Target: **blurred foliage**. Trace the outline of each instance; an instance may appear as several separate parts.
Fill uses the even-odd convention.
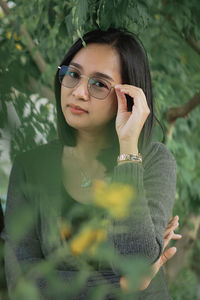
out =
[[[199,276],[200,272],[200,254],[199,256],[200,250],[200,229],[198,233],[198,238],[195,242],[194,247],[191,249],[189,259],[188,258],[190,265],[190,266]]]
[[[72,299],[72,297],[79,294],[85,286],[87,280],[98,276],[99,280],[105,284],[104,289],[96,287],[90,291],[91,295],[87,299],[94,299],[94,293],[99,295],[99,299],[103,299],[104,293],[114,293],[118,300],[124,299],[124,292],[116,286],[113,286],[106,281],[102,274],[96,271],[100,263],[107,271],[111,266],[120,274],[125,274],[126,278],[132,283],[130,289],[126,294],[126,299],[133,299],[133,295],[138,288],[141,279],[149,273],[149,261],[145,260],[141,257],[124,256],[119,254],[107,238],[112,232],[113,212],[109,204],[100,206],[98,200],[100,193],[103,198],[107,197],[112,203],[118,207],[117,214],[113,216],[115,221],[126,219],[129,215],[131,209],[135,200],[134,193],[130,186],[125,184],[118,187],[118,198],[125,200],[120,202],[114,196],[116,192],[116,184],[106,184],[98,181],[95,185],[94,201],[92,201],[86,205],[74,205],[68,208],[63,216],[59,219],[58,224],[52,221],[49,225],[51,234],[45,237],[47,245],[52,249],[51,253],[44,259],[36,263],[27,261],[28,266],[24,276],[19,276],[17,285],[14,291],[15,299],[40,299],[38,292],[36,281],[43,280],[48,289],[44,290],[45,299],[49,299],[53,294],[53,299]],[[20,240],[32,226],[34,220],[33,213],[30,217],[30,207],[26,206],[15,212],[13,216],[10,232],[11,238],[16,241]],[[70,283],[62,280],[62,274],[55,272],[56,269],[62,271],[65,264],[72,270],[76,270]],[[117,235],[128,231],[126,227],[118,225],[115,229]],[[51,207],[48,208],[48,217],[52,212]],[[123,215],[117,215],[121,208]],[[133,198],[130,201],[130,192]],[[58,240],[60,235],[62,243]]]
[[[141,38],[147,51],[152,75],[156,110],[157,116],[163,125],[167,134],[169,126],[166,120],[166,114],[169,108],[183,105],[195,94],[199,91],[200,53],[194,49],[189,42],[190,38],[197,44],[200,40],[200,24],[199,20],[200,10],[199,1],[159,0],[136,1],[128,0],[70,0],[66,1],[52,0],[38,0],[28,1],[15,0],[10,2],[11,6],[9,17],[0,11],[0,116],[0,137],[4,138],[6,132],[10,140],[10,152],[11,161],[18,152],[32,148],[36,145],[49,141],[56,137],[55,108],[51,98],[41,101],[43,87],[52,90],[54,75],[61,60],[73,42],[85,32],[98,27],[105,29],[111,26],[116,27],[125,27],[134,32]],[[191,212],[200,214],[200,138],[200,108],[196,107],[186,119],[178,119],[175,124],[172,139],[167,138],[166,143],[176,158],[177,164],[177,189],[174,213],[180,216],[180,228]],[[26,46],[27,42],[20,30],[22,23],[31,36],[36,46],[46,62],[46,71],[41,74]],[[184,299],[189,291],[183,292],[186,287],[181,277],[172,288],[173,299]],[[196,282],[191,272],[186,270],[187,280],[195,286]],[[162,140],[162,132],[157,125],[155,132],[155,139]],[[189,299],[195,299],[195,295],[191,293]],[[30,85],[34,78],[36,85]],[[195,245],[196,249],[200,247]]]
[[[175,280],[170,287],[171,296],[172,294],[173,296],[173,300],[198,300],[197,297],[197,279],[195,273],[189,269],[185,267],[186,268],[182,268],[179,273]]]

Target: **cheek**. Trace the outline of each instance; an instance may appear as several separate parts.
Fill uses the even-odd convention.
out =
[[[115,115],[116,117],[118,105],[116,95],[114,95],[108,99],[108,101],[102,105],[103,106],[96,111],[101,112],[103,112],[100,114],[99,112],[99,118],[101,114],[101,117],[107,122],[111,120]]]
[[[67,101],[65,100],[66,98],[66,93],[64,89],[62,87],[61,90],[61,104],[62,108],[65,103]]]
[[[67,102],[67,100],[69,96],[69,91],[66,89],[62,87],[61,90],[61,106],[62,110],[66,108]]]
[[[68,117],[67,104],[67,99],[69,99],[69,94],[68,90],[64,89],[61,89],[61,101],[60,103],[62,112],[64,116],[66,121],[68,121]]]

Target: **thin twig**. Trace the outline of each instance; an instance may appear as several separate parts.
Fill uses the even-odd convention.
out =
[[[41,73],[45,72],[46,68],[46,63],[41,54],[36,48],[35,44],[30,35],[26,29],[24,25],[21,25],[20,30],[21,34],[25,37],[25,45],[30,53],[34,61]],[[0,5],[5,14],[8,15],[10,14],[10,10],[6,2],[2,0],[0,0]]]

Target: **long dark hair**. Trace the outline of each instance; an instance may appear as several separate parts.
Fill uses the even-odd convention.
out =
[[[85,40],[86,45],[91,43],[104,44],[110,45],[112,47],[117,51],[120,57],[122,82],[124,83],[136,86],[142,89],[145,93],[148,105],[150,109],[150,113],[145,123],[140,136],[138,149],[141,153],[151,141],[154,127],[154,112],[151,77],[146,52],[140,40],[132,33],[124,29],[115,29],[111,28],[106,31],[103,31],[99,29],[88,32],[83,37],[84,42]],[[60,84],[57,71],[55,78],[55,90],[57,113],[57,126],[59,139],[63,145],[76,146],[76,130],[67,123],[62,112],[61,105],[61,84]],[[69,64],[75,55],[83,46],[82,39],[78,39],[72,46],[65,56],[60,65],[69,65]],[[118,140],[115,128],[115,117],[110,123],[111,132],[113,132],[113,149],[115,149],[117,154],[119,149]],[[127,96],[128,108],[132,102]]]

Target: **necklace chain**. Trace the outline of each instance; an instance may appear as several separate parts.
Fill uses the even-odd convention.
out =
[[[70,148],[70,151],[73,157],[79,160],[79,164],[81,177],[81,188],[90,188],[92,185],[92,180],[83,168],[81,167],[80,160],[77,156],[74,155],[74,149],[72,148]]]
[[[81,188],[86,189],[90,188],[92,186],[93,182],[93,180],[81,166],[80,159],[74,154],[74,150],[73,147],[71,148],[69,148],[71,154],[75,159],[79,160],[79,165],[81,177],[81,185],[80,183]],[[111,182],[111,177],[107,175],[108,176],[104,176],[104,180],[109,183]]]

